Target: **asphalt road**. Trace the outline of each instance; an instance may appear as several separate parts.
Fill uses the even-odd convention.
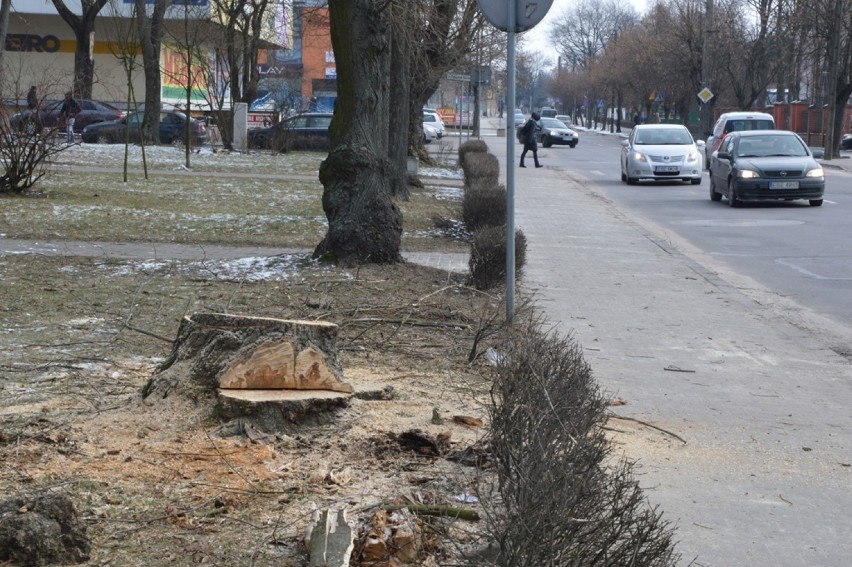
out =
[[[641,183],[637,186],[628,186],[619,179],[620,139],[614,136],[584,135],[583,145],[568,153],[564,147],[550,152],[552,162],[562,163],[588,178],[606,196],[654,224],[670,238],[681,238],[711,261],[719,262],[724,268],[748,277],[776,294],[779,300],[792,302],[845,326],[852,326],[852,176],[849,172],[826,168],[826,199],[823,207],[810,207],[807,201],[750,204],[738,209],[727,207],[727,200],[714,203],[709,200],[707,173],[699,187],[680,182],[664,183]]]
[[[840,221],[847,203],[842,177],[833,177],[829,200],[822,208],[775,206],[734,210],[705,198],[706,186],[620,187],[617,140],[595,141],[601,135],[583,132],[578,149],[554,148],[539,151],[544,169],[515,169],[516,224],[525,234],[529,245],[519,293],[532,293],[557,332],[574,335],[603,390],[626,403],[611,409],[616,415],[655,425],[656,429],[616,417],[610,423],[618,444],[628,458],[638,461],[638,479],[650,503],[676,524],[682,565],[714,566],[848,567],[852,554],[852,329],[842,313],[821,309],[822,296],[844,282],[809,277],[773,259],[794,258],[804,266],[804,247],[787,254],[775,239],[819,243],[818,231]],[[819,273],[843,276],[843,245],[828,249],[825,240],[812,256],[825,263]],[[506,138],[483,136],[505,172]],[[779,273],[792,280],[789,291],[780,288]],[[773,228],[757,221],[786,221]],[[729,251],[741,249],[750,255],[742,258]],[[793,297],[795,289],[812,291]],[[759,242],[773,247],[764,253]]]

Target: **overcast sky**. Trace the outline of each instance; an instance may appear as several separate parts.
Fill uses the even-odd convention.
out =
[[[544,53],[551,61],[552,65],[556,64],[556,56],[552,48],[549,36],[550,34],[551,22],[575,4],[577,0],[553,0],[553,4],[547,14],[541,22],[531,30],[525,33],[525,38],[524,50],[538,51]],[[647,0],[629,0],[632,5],[641,13],[645,10],[648,2]]]

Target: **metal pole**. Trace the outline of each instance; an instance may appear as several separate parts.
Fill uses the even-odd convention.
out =
[[[508,91],[506,99],[507,121],[507,142],[506,175],[507,197],[506,248],[506,318],[508,322],[512,321],[514,313],[515,271],[515,242],[514,213],[515,164],[514,151],[515,132],[514,114],[516,90],[515,43],[516,13],[516,0],[508,0],[508,12],[507,87]],[[510,113],[512,118],[507,118]]]

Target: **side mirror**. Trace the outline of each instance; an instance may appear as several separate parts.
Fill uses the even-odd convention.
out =
[[[621,145],[624,147],[628,147],[629,145],[629,140],[625,139],[624,139],[621,141]]]
[[[696,147],[699,148],[704,148],[706,145],[704,141],[702,140],[697,140],[696,143]]]

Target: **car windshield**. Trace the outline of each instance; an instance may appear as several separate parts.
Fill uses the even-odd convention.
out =
[[[634,140],[634,144],[639,145],[692,145],[693,141],[688,131],[684,128],[652,128],[639,130],[638,129]]]
[[[540,122],[543,128],[558,129],[565,129],[568,127],[562,122],[554,118],[541,118]]]
[[[802,143],[797,137],[789,135],[766,135],[764,136],[748,136],[740,139],[735,153],[736,157],[802,157],[809,154]]]
[[[423,121],[433,123],[437,122],[437,120],[435,116],[430,114],[424,114]]]

